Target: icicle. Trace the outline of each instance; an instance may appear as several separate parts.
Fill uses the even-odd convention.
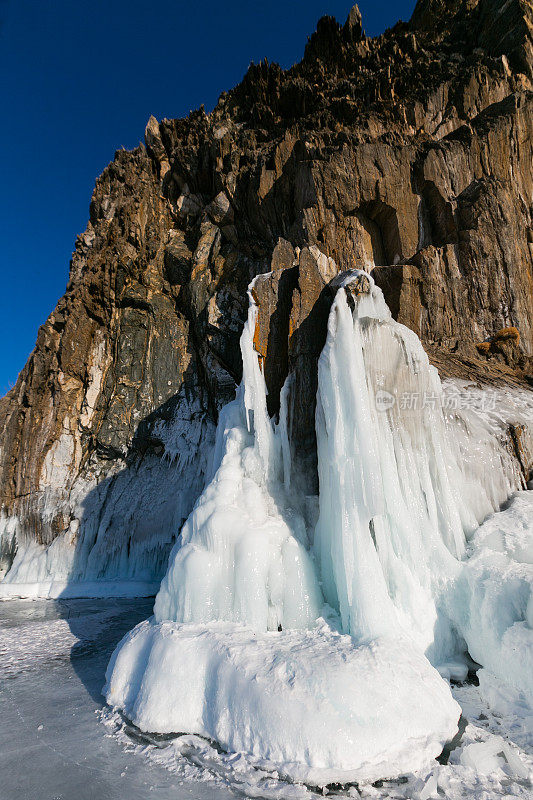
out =
[[[452,657],[460,645],[455,629],[470,630],[461,598],[470,579],[460,560],[465,555],[465,534],[470,534],[508,495],[518,480],[504,449],[479,415],[460,411],[446,417],[443,390],[436,370],[431,366],[416,334],[393,320],[379,288],[367,274],[353,269],[337,278],[338,291],[329,317],[327,341],[319,362],[319,384],[316,421],[320,488],[320,513],[314,540],[326,600],[340,612],[344,629],[359,640],[403,628],[435,664]]]
[[[291,475],[292,463],[291,458],[289,428],[289,423],[288,419],[289,411],[288,407],[291,388],[294,382],[294,376],[289,374],[282,387],[280,394],[280,407],[279,424],[278,429],[281,442],[281,446],[283,466],[283,481],[286,492],[290,492]]]
[[[248,317],[244,327],[240,342],[243,366],[243,400],[247,428],[249,433],[254,435],[256,447],[263,464],[265,472],[269,477],[272,465],[273,447],[273,431],[272,424],[268,416],[266,400],[266,389],[264,380],[253,345],[253,341],[257,315],[257,306],[253,297],[253,291],[254,279],[248,290],[249,304]]]
[[[207,622],[219,619],[245,623],[257,630],[276,630],[280,627],[305,628],[313,624],[320,612],[321,596],[312,562],[305,545],[307,539],[304,520],[289,504],[283,483],[283,472],[288,477],[286,429],[275,431],[267,412],[265,383],[253,345],[257,310],[252,294],[253,282],[248,292],[250,303],[248,316],[241,339],[243,366],[243,380],[236,400],[222,410],[218,424],[211,479],[182,530],[180,539],[170,556],[169,569],[156,599],[155,612],[157,619],[185,622]]]
[[[464,549],[464,538],[457,506],[458,499],[448,476],[455,463],[446,442],[445,422],[440,405],[441,386],[415,334],[394,321],[379,289],[366,273],[351,271],[341,281],[330,315],[327,341],[319,362],[317,422],[320,492],[320,515],[314,539],[326,598],[340,612],[344,629],[359,639],[395,632],[400,624],[435,659],[435,627],[439,629],[439,643],[452,648],[453,634],[444,610],[439,607],[437,587],[454,575],[458,567],[452,555],[460,555]],[[403,397],[431,397],[431,402],[414,414],[402,408]],[[354,283],[355,299],[350,296],[353,312],[349,308],[347,292]]]

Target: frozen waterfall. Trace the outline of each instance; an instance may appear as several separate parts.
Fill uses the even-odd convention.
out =
[[[236,400],[225,407],[220,416],[213,459],[213,477],[196,504],[170,557],[170,564],[155,603],[155,617],[158,621],[201,622],[228,620],[249,625],[258,631],[277,630],[279,626],[299,629],[311,626],[320,614],[321,595],[310,555],[305,521],[291,505],[284,489],[281,434],[276,435],[267,413],[265,383],[252,345],[257,311],[250,292],[249,314],[241,339],[243,366],[243,380]]]
[[[250,291],[249,315],[241,338],[243,381],[236,400],[225,407],[220,415],[210,479],[184,526],[156,600],[153,619],[139,625],[118,646],[109,665],[105,691],[109,704],[119,707],[144,731],[184,731],[212,738],[229,751],[244,751],[261,763],[274,764],[282,775],[320,785],[333,781],[370,781],[426,767],[455,733],[460,710],[441,675],[464,677],[466,648],[492,673],[510,680],[515,690],[533,698],[531,613],[531,577],[520,565],[515,572],[476,543],[478,525],[508,497],[518,480],[513,463],[480,416],[445,411],[443,388],[416,335],[393,320],[381,293],[368,274],[354,270],[337,278],[324,349],[320,358],[316,421],[320,493],[318,521],[314,530],[304,512],[305,500],[292,490],[289,425],[286,415],[292,385],[290,375],[282,392],[280,424],[268,419],[265,384],[253,346],[257,310]],[[516,646],[514,655],[501,651],[505,637]],[[474,431],[475,458],[468,460],[468,443]],[[416,408],[410,399],[424,399]]]

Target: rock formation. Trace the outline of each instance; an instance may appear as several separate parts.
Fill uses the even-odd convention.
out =
[[[328,284],[340,269],[367,268],[382,288],[395,318],[415,330],[441,374],[521,385],[531,380],[533,359],[533,271],[532,50],[533,6],[529,0],[419,0],[410,23],[400,22],[377,38],[367,38],[356,6],[343,26],[331,17],[321,18],[300,62],[288,71],[267,62],[251,66],[240,85],[222,96],[210,115],[201,108],[184,119],[148,121],[144,144],[132,152],[120,151],[95,184],[87,229],[76,241],[66,293],[39,332],[36,346],[13,389],[0,402],[0,483],[3,567],[8,568],[18,547],[29,543],[47,546],[58,539],[77,553],[64,572],[69,579],[113,577],[143,579],[163,572],[168,551],[203,484],[217,412],[234,394],[241,372],[239,340],[247,309],[246,287],[255,276],[271,271],[254,286],[259,309],[256,348],[262,357],[271,415],[279,412],[281,387],[290,370],[294,373],[294,404],[290,412],[296,455],[308,476],[310,493],[316,484],[314,426],[317,359],[323,345],[330,299]],[[516,329],[518,335],[501,336],[504,329]]]

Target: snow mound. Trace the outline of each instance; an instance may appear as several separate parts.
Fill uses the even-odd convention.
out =
[[[120,708],[144,731],[193,733],[217,741],[225,750],[247,753],[274,766],[286,778],[320,786],[333,782],[367,782],[400,775],[427,767],[456,733],[460,710],[447,685],[423,655],[404,639],[382,638],[358,644],[349,636],[340,634],[322,622],[312,630],[256,633],[249,628],[224,621],[200,625],[155,622],[154,618],[138,625],[118,646],[108,668],[105,692],[109,704]]]

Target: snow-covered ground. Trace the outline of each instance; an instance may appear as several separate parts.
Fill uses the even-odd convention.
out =
[[[151,613],[153,600],[96,600],[42,601],[6,601],[0,604],[0,797],[4,800],[142,800],[152,797],[162,800],[225,800],[236,797],[276,800],[312,800],[325,794],[305,785],[286,782],[242,754],[226,754],[206,739],[189,735],[145,735],[105,705],[100,693],[110,652],[123,633]],[[533,717],[518,700],[497,693],[493,685],[482,681],[481,688],[471,684],[451,687],[462,709],[461,740],[453,743],[448,765],[436,763],[429,774],[409,775],[401,781],[366,786],[328,787],[325,795],[341,798],[409,799],[446,798],[453,800],[495,800],[499,798],[531,798],[533,789],[526,775],[533,773]],[[489,745],[476,754],[476,742]]]

